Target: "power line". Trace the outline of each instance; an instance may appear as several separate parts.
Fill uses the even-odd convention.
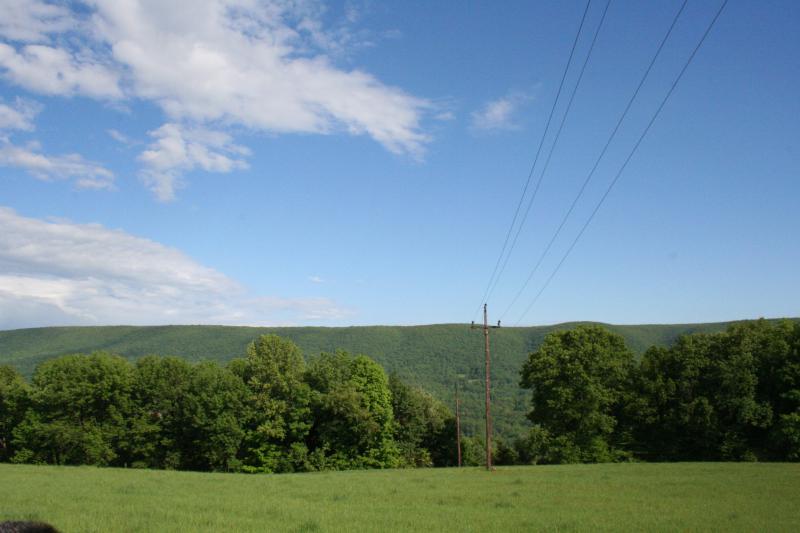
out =
[[[491,288],[507,246],[513,229],[515,225],[522,205],[527,192],[537,163],[559,98],[582,30],[592,0],[587,0],[580,24],[574,40],[571,49],[551,110],[540,140],[534,160],[530,170],[513,217],[505,238],[500,254],[498,258],[486,289],[479,305],[474,314],[475,317],[479,312],[482,305],[486,302]],[[538,191],[538,183],[535,190]]]
[[[720,7],[706,29],[703,35],[687,60],[654,114],[619,170],[592,212],[550,276],[520,317],[516,324],[519,324],[547,287],[559,270],[591,222],[620,177],[624,170],[660,113],[687,69],[718,19],[729,0],[724,0]]]
[[[661,41],[654,55],[627,103],[622,113],[590,171],[584,181],[580,189],[539,259],[530,272],[522,286],[517,292],[511,302],[502,314],[502,320],[514,306],[528,285],[554,243],[592,178],[600,163],[618,132],[622,124],[649,75],[663,48],[687,4],[689,0],[684,0],[674,17],[670,26]]]
[[[604,9],[599,23],[594,34],[587,54],[582,66],[578,77],[569,99],[557,131],[548,153],[537,183],[536,192],[543,180],[558,142],[573,103],[575,96],[580,85],[596,44],[597,39],[604,22],[612,0],[608,0]],[[523,228],[526,222],[536,195],[534,195],[530,200],[521,222],[518,227],[511,246],[494,283],[489,292],[489,297],[492,294],[505,270]]]

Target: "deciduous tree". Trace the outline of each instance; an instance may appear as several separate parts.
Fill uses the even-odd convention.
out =
[[[3,365],[0,369],[0,462],[9,460],[13,453],[12,440],[12,431],[23,419],[28,408],[30,391],[28,385],[19,373],[9,366]]]
[[[368,357],[361,355],[355,357],[343,351],[324,353],[312,361],[306,374],[308,382],[312,390],[312,405],[314,424],[309,436],[312,452],[312,460],[317,468],[359,468],[376,467],[383,468],[400,466],[399,453],[392,436],[394,422],[388,378],[382,367]]]
[[[43,462],[58,464],[93,464],[100,465],[119,464],[117,450],[122,447],[127,436],[126,427],[131,408],[130,394],[132,379],[132,366],[121,357],[99,352],[88,356],[80,355],[64,356],[41,363],[34,374],[30,408],[25,418],[14,431],[14,444],[17,449],[14,459],[18,461]]]
[[[539,444],[542,448],[536,452],[547,462],[593,462],[619,460],[628,454],[621,446],[622,437],[617,418],[621,409],[633,362],[633,356],[621,336],[610,332],[599,326],[578,326],[572,330],[555,332],[546,336],[542,345],[530,355],[521,372],[521,386],[532,391],[532,409],[528,415],[543,438]]]
[[[245,469],[249,471],[285,472],[305,469],[308,457],[305,440],[311,425],[310,388],[304,381],[305,365],[301,350],[292,342],[274,335],[263,335],[248,346],[246,358],[233,361],[229,368],[241,378],[248,388],[247,403],[247,414],[244,418],[246,432],[242,453]]]

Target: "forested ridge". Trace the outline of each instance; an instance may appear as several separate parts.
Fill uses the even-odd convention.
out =
[[[262,335],[247,346],[243,357],[233,358],[224,366],[214,361],[192,363],[177,357],[148,355],[131,361],[105,352],[59,356],[38,365],[30,382],[9,365],[0,366],[0,460],[24,463],[85,464],[216,471],[275,472],[454,465],[456,425],[451,409],[425,391],[408,384],[369,357],[336,350],[305,357],[297,345],[276,335]],[[517,370],[520,391],[527,399],[527,429],[517,437],[500,434],[492,450],[497,464],[577,463],[640,460],[739,460],[800,461],[800,322],[759,320],[732,324],[724,332],[683,334],[667,347],[651,346],[638,358],[621,335],[599,325],[585,324],[548,333]],[[462,438],[465,464],[480,464],[482,441],[478,435]]]
[[[134,360],[152,354],[177,356],[190,361],[214,361],[224,363],[243,354],[248,344],[261,334],[276,334],[297,344],[306,357],[342,349],[354,354],[366,354],[407,383],[420,387],[452,407],[455,381],[461,380],[464,432],[468,435],[480,435],[483,425],[483,346],[481,333],[465,324],[444,324],[440,325],[410,326],[304,327],[265,328],[221,326],[145,326],[53,327],[0,331],[0,364],[9,364],[30,378],[37,364],[60,355],[106,351]],[[550,326],[496,329],[492,331],[492,363],[495,428],[498,434],[512,439],[526,432],[527,395],[519,388],[519,370],[529,352],[538,347],[549,332],[575,327],[577,322]],[[604,325],[608,330],[621,334],[634,353],[641,354],[651,346],[668,346],[681,335],[698,332],[707,333],[724,331],[731,323],[709,323],[703,324],[653,325]]]
[[[104,352],[61,356],[39,364],[29,385],[12,367],[0,366],[0,461],[214,471],[282,472],[445,465],[451,465],[455,456],[453,416],[447,408],[427,393],[386,374],[383,368],[369,357],[340,351],[319,354],[306,362],[297,345],[274,335],[263,335],[248,346],[244,357],[233,359],[225,367],[213,361],[190,363],[178,357],[144,356],[133,364],[121,357]]]
[[[638,361],[621,336],[598,326],[584,326],[549,334],[542,345],[530,354],[521,371],[521,385],[531,391],[528,418],[533,425],[526,437],[500,447],[501,463],[552,463],[597,462],[629,460],[800,461],[800,323],[788,321],[773,323],[760,320],[731,325],[723,333],[683,335],[668,347],[651,346]]]

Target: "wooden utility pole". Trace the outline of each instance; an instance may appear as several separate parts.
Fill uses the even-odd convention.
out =
[[[460,417],[460,411],[459,394],[458,381],[456,381],[455,388],[455,396],[456,418],[457,445],[458,468],[462,466],[462,453],[461,440]]]
[[[500,328],[500,323],[499,319],[496,326],[489,326],[488,321],[488,317],[487,304],[484,304],[484,319],[483,330],[485,342],[485,408],[486,430],[486,464],[487,470],[492,470],[491,444],[492,428],[490,390],[490,353],[489,332],[490,328]],[[471,325],[472,330],[478,327],[473,321]]]

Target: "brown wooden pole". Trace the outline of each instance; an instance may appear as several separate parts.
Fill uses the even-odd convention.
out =
[[[490,390],[490,355],[489,332],[487,304],[484,304],[484,326],[483,328],[485,340],[485,405],[486,435],[486,466],[487,470],[492,470],[491,443],[492,431]]]
[[[456,417],[457,448],[458,463],[458,467],[462,467],[462,453],[461,440],[460,417],[460,413],[459,392],[458,383],[456,380],[455,391]]]
[[[500,328],[501,324],[499,320],[496,326],[489,326],[487,304],[484,304],[484,319],[483,330],[485,342],[485,394],[486,446],[486,466],[487,470],[492,470],[492,458],[491,454],[492,446],[492,422],[491,413],[490,358],[489,330],[493,328]],[[475,329],[479,327],[472,321],[470,328]]]

